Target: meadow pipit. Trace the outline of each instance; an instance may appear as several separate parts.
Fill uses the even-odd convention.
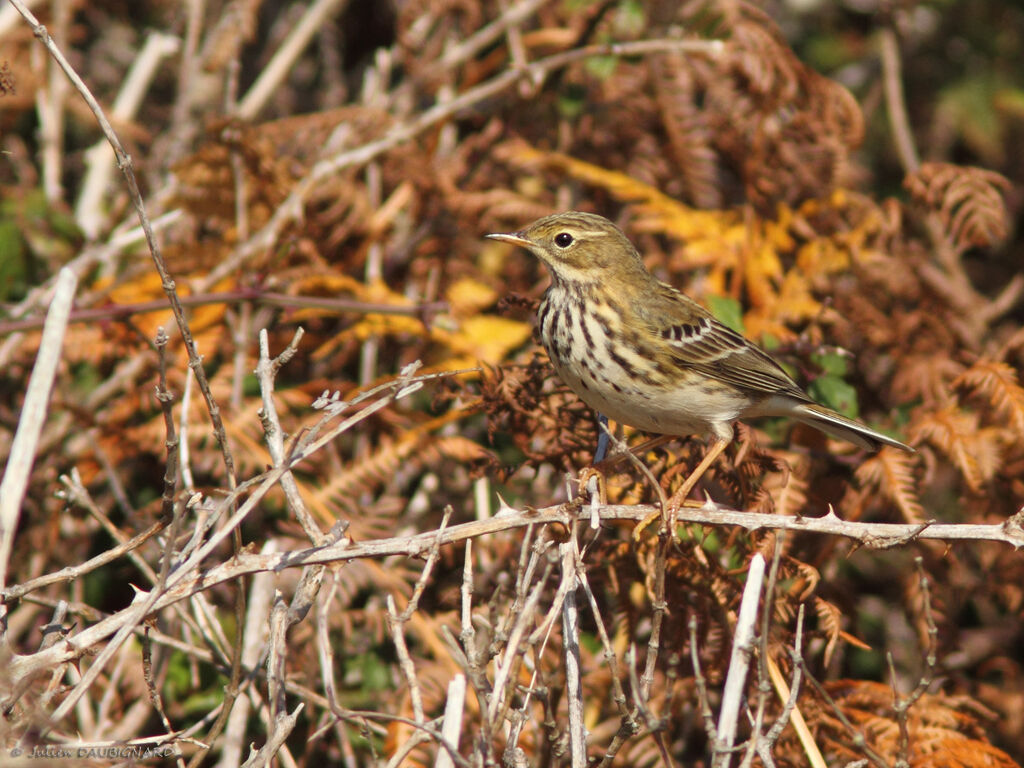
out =
[[[913,448],[812,401],[767,353],[713,317],[706,309],[649,273],[635,247],[617,226],[601,216],[580,212],[569,212],[543,217],[522,231],[488,237],[522,246],[541,259],[551,273],[551,284],[542,299],[538,314],[541,339],[559,376],[590,407],[616,421],[650,432],[679,436],[711,434],[713,441],[703,459],[671,499],[669,507],[678,508],[704,472],[733,438],[733,421],[754,417],[787,416],[873,452],[887,445],[911,452]]]

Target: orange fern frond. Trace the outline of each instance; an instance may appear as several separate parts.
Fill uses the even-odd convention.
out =
[[[791,589],[798,600],[805,600],[811,596],[821,579],[820,571],[812,565],[796,560],[791,559],[789,565],[795,570],[794,577],[795,581]]]
[[[970,489],[974,492],[979,492],[985,482],[992,478],[997,468],[1000,455],[1000,430],[993,428],[979,428],[977,414],[964,412],[951,404],[943,409],[922,415],[914,424],[911,437],[914,443],[929,442],[948,456],[960,470]]]
[[[966,370],[953,382],[953,386],[965,386],[982,396],[992,405],[1000,419],[1009,424],[1018,436],[1024,435],[1024,388],[1020,385],[1016,371],[1004,362],[983,358]]]
[[[1002,174],[980,168],[960,166],[948,163],[924,163],[904,180],[904,185],[915,201],[936,212],[953,247],[961,252],[970,247],[986,247],[996,245],[1003,241],[1009,233],[1010,219],[1002,194],[1012,186]]]
[[[819,597],[814,598],[814,609],[818,619],[819,625],[824,631],[827,637],[823,660],[825,667],[829,666],[832,656],[843,634],[841,625],[842,613],[836,605]]]
[[[917,481],[912,472],[917,461],[913,455],[890,449],[884,449],[877,454],[865,460],[856,471],[856,476],[862,484],[876,487],[897,506],[907,523],[919,523],[925,521],[926,517],[917,488]]]
[[[761,489],[770,494],[775,514],[791,516],[799,514],[806,507],[808,482],[802,474],[804,468],[796,465],[790,473],[772,473],[765,481]]]
[[[912,766],[960,766],[964,768],[1018,768],[1018,764],[1004,752],[988,743],[985,730],[975,714],[977,703],[965,697],[925,693],[909,712],[904,728],[893,713],[893,691],[889,685],[863,680],[837,680],[824,684],[834,704],[857,729],[873,750],[887,759],[892,759],[901,753],[901,739],[907,737]],[[862,747],[850,735],[848,727],[835,718],[827,706],[802,708],[821,739],[842,763],[846,758],[863,757]]]
[[[656,101],[662,123],[668,138],[668,149],[679,173],[689,200],[701,209],[716,209],[724,206],[717,157],[712,144],[712,134],[706,114],[699,107],[698,88],[692,69],[682,57],[670,55],[652,59],[651,64]]]
[[[899,401],[906,402],[921,400],[925,406],[933,407],[948,404],[952,398],[951,390],[953,381],[963,370],[962,364],[945,355],[930,353],[909,354],[901,357],[899,366],[894,375],[892,387],[894,395]]]

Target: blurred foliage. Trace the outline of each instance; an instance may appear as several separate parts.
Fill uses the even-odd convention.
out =
[[[587,0],[492,3],[464,0],[343,3],[248,119],[237,110],[309,5],[278,0],[210,1],[196,19],[181,2],[44,3],[36,11],[103,106],[112,106],[153,29],[175,36],[178,50],[157,69],[136,113],[113,122],[131,155],[224,422],[240,481],[271,466],[253,373],[261,327],[276,355],[302,326],[306,338],[276,381],[275,403],[289,438],[316,421],[309,403],[325,389],[350,398],[419,359],[427,372],[460,372],[374,415],[296,469],[298,490],[324,532],[341,520],[356,543],[436,529],[449,505],[453,524],[490,516],[499,502],[540,507],[567,500],[565,475],[589,466],[597,436],[592,413],[555,378],[530,329],[547,276],[535,260],[481,236],[521,228],[537,217],[570,207],[606,214],[626,228],[652,270],[767,346],[820,401],[913,443],[919,453],[864,456],[815,432],[775,421],[751,425],[699,488],[722,505],[771,514],[838,515],[847,520],[1003,522],[1024,500],[1024,349],[1020,219],[1024,114],[1024,9],[1000,2],[872,3]],[[1014,765],[1024,754],[1024,560],[1003,545],[907,543],[907,553],[859,550],[847,540],[686,525],[662,564],[653,541],[614,526],[588,542],[588,575],[619,666],[612,673],[593,618],[584,620],[583,669],[591,756],[602,757],[625,718],[611,697],[613,673],[628,688],[627,650],[648,654],[657,573],[671,585],[649,704],[665,722],[616,743],[618,763],[659,764],[661,743],[679,765],[707,761],[690,651],[689,618],[698,618],[698,656],[717,703],[747,561],[782,549],[769,649],[786,672],[800,604],[809,614],[803,654],[827,693],[804,687],[799,705],[830,765],[864,757],[838,713],[870,735],[866,747],[914,766]],[[230,484],[201,399],[190,388],[187,359],[120,175],[99,192],[88,186],[99,129],[75,93],[60,88],[27,24],[0,33],[0,455],[6,463],[39,340],[49,281],[67,263],[81,278],[60,372],[23,508],[8,586],[93,558],[159,518],[167,433],[158,399],[157,328],[170,331],[168,375],[176,420],[187,410],[190,486],[178,488],[217,498]],[[307,703],[287,746],[297,761],[381,765],[413,736],[414,702],[388,626],[387,599],[409,604],[423,561],[380,557],[335,567],[314,611],[290,631],[287,697]],[[486,721],[494,666],[513,653],[509,705],[527,715],[518,743],[531,765],[564,764],[565,681],[559,630],[524,649],[504,647],[529,591],[540,590],[529,633],[543,621],[559,585],[524,566],[532,551],[519,533],[477,537],[470,553],[480,673],[467,700],[461,747],[501,755],[507,731]],[[155,617],[154,678],[174,728],[190,728],[218,706],[230,670],[241,579]],[[5,640],[11,653],[32,654],[57,600],[70,602],[69,633],[130,604],[133,584],[150,586],[164,549],[153,541],[70,582],[49,582],[9,605]],[[451,675],[466,668],[457,652],[465,545],[447,547],[404,632],[427,718],[442,715]],[[164,732],[133,655],[132,673],[105,674],[55,733],[101,740]],[[34,730],[78,678],[77,663],[7,700],[1,738]],[[242,545],[290,550],[311,545],[281,495],[272,495],[245,522]],[[681,483],[704,449],[697,437],[654,446],[627,428],[623,436],[668,492]],[[912,712],[902,747],[890,682],[906,694],[922,675],[933,624],[940,679]],[[721,50],[606,51],[553,66],[548,58],[590,44],[721,40]],[[651,502],[657,497],[644,473],[623,462],[606,472],[610,502]],[[887,32],[899,40],[904,101],[892,103],[878,41]],[[895,114],[905,113],[922,164],[903,168],[893,140]],[[789,730],[775,749],[778,766],[807,765],[803,746]],[[92,502],[59,497],[60,476],[76,471]],[[266,707],[250,714],[245,743],[266,738]],[[921,557],[932,601],[928,612],[909,553]],[[437,746],[420,743],[404,764],[429,765]],[[257,665],[246,671],[255,702],[265,702]],[[299,574],[287,568],[274,586],[290,596]],[[486,93],[480,89],[517,70],[524,75]],[[553,547],[558,530],[530,533]]]

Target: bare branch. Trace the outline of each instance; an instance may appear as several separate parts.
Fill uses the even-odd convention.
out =
[[[5,586],[8,563],[37,446],[46,416],[47,406],[61,356],[61,350],[67,322],[78,279],[71,270],[62,267],[54,291],[35,364],[28,382],[25,399],[0,486],[0,590]]]
[[[762,592],[766,566],[764,558],[758,552],[751,560],[734,632],[732,652],[725,684],[717,728],[718,738],[715,744],[716,764],[729,768],[737,729],[740,704],[744,697],[747,673],[754,644],[756,619]]]

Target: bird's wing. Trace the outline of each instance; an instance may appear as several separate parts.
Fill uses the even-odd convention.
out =
[[[649,305],[650,311],[643,313],[652,330],[668,343],[669,353],[680,367],[691,369],[740,388],[756,395],[781,395],[791,397],[801,402],[810,402],[809,398],[774,360],[743,336],[717,320],[704,308],[669,286],[663,285],[670,293],[659,293]]]

